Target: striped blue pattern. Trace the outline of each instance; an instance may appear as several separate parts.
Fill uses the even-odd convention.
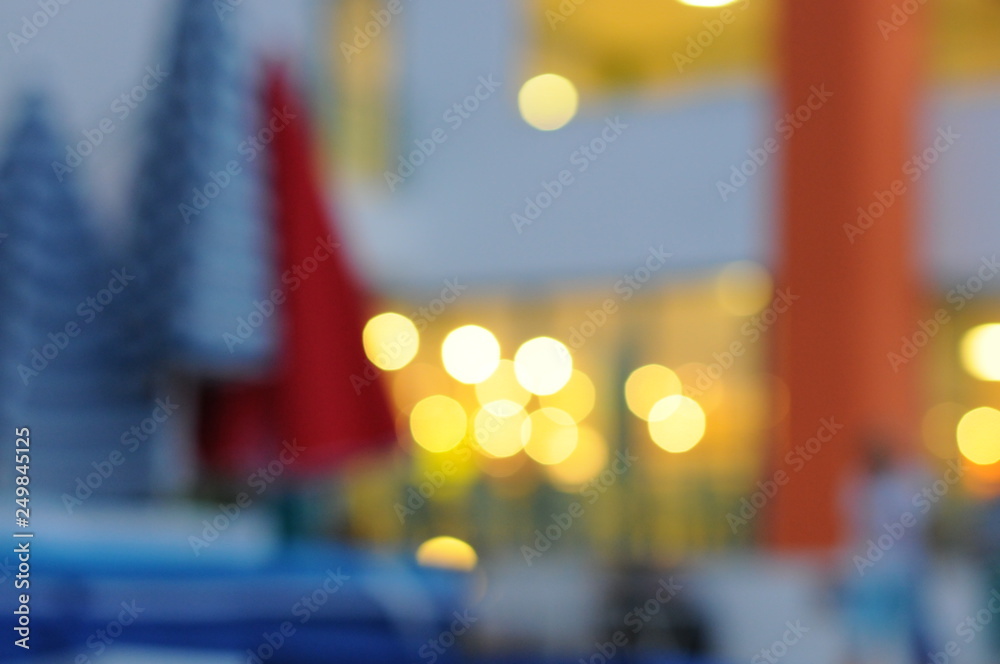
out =
[[[255,311],[254,301],[264,299],[271,289],[269,239],[262,209],[265,202],[259,161],[247,140],[257,125],[255,93],[245,66],[251,61],[231,32],[236,16],[221,20],[210,1],[180,0],[178,21],[165,62],[166,78],[150,96],[147,137],[137,176],[135,257],[140,279],[136,306],[144,318],[148,353],[154,366],[176,363],[193,373],[222,376],[259,369],[273,353],[275,327],[270,319],[241,344],[227,344],[224,335],[236,331],[237,321]]]

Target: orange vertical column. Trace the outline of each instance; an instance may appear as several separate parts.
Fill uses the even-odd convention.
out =
[[[774,354],[777,375],[785,381],[791,394],[791,411],[777,433],[773,469],[785,469],[789,477],[767,509],[765,537],[772,546],[784,549],[827,549],[840,542],[844,534],[839,511],[841,485],[858,459],[863,437],[876,431],[907,443],[915,439],[916,361],[893,365],[888,355],[918,329],[917,282],[914,254],[914,188],[903,166],[916,150],[915,129],[922,58],[922,4],[914,15],[892,16],[900,0],[783,0],[780,34],[780,113],[794,131],[782,147],[778,281],[797,298],[776,323]]]

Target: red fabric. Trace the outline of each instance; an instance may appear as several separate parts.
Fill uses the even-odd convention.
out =
[[[353,275],[334,223],[328,212],[310,148],[311,144],[305,112],[281,70],[274,70],[269,77],[264,114],[267,119],[295,116],[282,127],[276,119],[273,141],[268,145],[278,266],[276,287],[286,298],[275,307],[281,324],[279,357],[275,373],[260,384],[222,385],[209,389],[203,402],[202,433],[208,458],[216,466],[235,472],[254,468],[277,458],[282,441],[295,439],[305,449],[288,470],[294,473],[311,473],[328,470],[356,453],[391,446],[396,432],[380,376],[365,356],[361,334],[367,317],[364,295]]]

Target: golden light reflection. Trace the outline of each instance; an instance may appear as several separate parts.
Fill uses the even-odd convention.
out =
[[[957,437],[959,450],[965,458],[978,465],[990,465],[1000,461],[1000,411],[989,407],[979,407],[968,412],[961,419],[957,427]]]
[[[473,438],[483,452],[492,456],[502,458],[513,456],[523,449],[531,432],[530,422],[522,406],[512,401],[500,400],[486,405],[478,410],[473,420]]]
[[[466,434],[468,424],[466,412],[458,402],[444,395],[435,395],[423,399],[415,405],[410,415],[410,430],[415,442],[428,451],[437,453],[449,451],[459,444]]]
[[[544,131],[556,130],[566,125],[576,114],[579,101],[579,94],[571,81],[559,75],[549,73],[533,77],[523,84],[518,95],[518,106],[523,119],[534,128]]]
[[[970,374],[982,380],[991,381],[1000,381],[1000,323],[992,323],[977,326],[967,331],[961,340],[960,355],[963,366]]]
[[[442,344],[442,358],[445,369],[453,377],[462,383],[473,384],[486,380],[498,367],[500,360],[500,346],[496,338],[488,329],[475,325],[467,325],[458,328],[449,333]]]
[[[577,445],[567,458],[557,464],[544,466],[545,471],[550,480],[560,489],[572,491],[577,490],[580,486],[596,477],[604,468],[608,460],[608,445],[602,436],[591,427],[583,425],[578,427]]]
[[[472,571],[478,563],[478,557],[472,546],[457,538],[449,536],[438,536],[430,539],[422,543],[418,548],[415,555],[417,562],[421,565],[428,567],[433,567],[464,571]]]
[[[367,322],[362,333],[363,346],[367,357],[375,366],[383,370],[393,371],[403,368],[416,356],[419,348],[419,334],[415,325],[409,318],[398,313],[388,312],[374,317]]]
[[[535,410],[524,423],[528,428],[524,450],[529,457],[543,465],[557,464],[569,457],[578,444],[578,430],[574,420],[567,412],[552,407]]]
[[[515,374],[519,383],[531,393],[543,396],[553,394],[563,388],[571,378],[573,370],[572,356],[564,344],[550,337],[538,337],[525,342],[519,348],[514,356]]]
[[[658,364],[648,364],[634,370],[627,379],[625,385],[625,392],[626,402],[630,411],[638,417],[648,421],[650,412],[655,404],[666,397],[680,394],[682,389],[681,381],[677,374],[668,368]]]
[[[692,449],[704,436],[706,425],[705,413],[697,402],[685,396],[676,395],[665,398],[656,403],[650,412],[648,426],[651,438],[661,448],[672,453],[681,453]]]

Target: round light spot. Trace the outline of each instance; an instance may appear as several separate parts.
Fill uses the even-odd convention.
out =
[[[539,337],[530,340],[521,345],[514,357],[515,374],[519,383],[530,392],[537,395],[549,395],[559,391],[568,383],[573,371],[572,357],[568,349],[560,342],[549,337]]]
[[[772,298],[773,284],[771,277],[766,268],[752,261],[740,261],[729,264],[720,271],[715,280],[715,294],[720,305],[729,313],[735,316],[746,316],[755,314],[767,307]]]
[[[485,380],[475,385],[475,391],[478,402],[484,406],[497,401],[510,401],[522,406],[526,405],[531,397],[531,393],[518,383],[515,373],[513,360],[502,359],[496,370]]]
[[[577,445],[567,458],[556,464],[544,466],[546,473],[552,482],[561,489],[572,490],[577,490],[580,486],[596,477],[606,465],[608,457],[608,449],[607,444],[601,435],[591,427],[585,425],[578,427]]]
[[[557,130],[567,124],[576,115],[579,99],[577,91],[572,82],[561,76],[549,73],[540,75],[530,79],[523,84],[518,95],[519,109],[524,120],[534,128],[545,131]]]
[[[502,458],[513,456],[523,449],[531,431],[530,423],[522,406],[512,401],[501,400],[486,405],[477,412],[473,422],[473,437],[483,452],[492,456]]]
[[[681,394],[682,388],[681,380],[676,373],[664,366],[656,364],[649,364],[638,368],[632,372],[626,381],[625,388],[625,394],[627,406],[632,413],[643,420],[648,420],[651,410],[656,403],[669,396]]]
[[[486,380],[498,367],[500,360],[500,346],[494,335],[487,329],[474,325],[466,325],[450,332],[442,343],[442,358],[445,369],[453,377],[462,383],[473,384]]]
[[[960,353],[962,364],[969,373],[979,379],[989,381],[1000,381],[1000,324],[992,323],[977,326],[967,331],[963,337],[960,349]]]
[[[959,422],[957,429],[958,448],[962,455],[972,462],[979,465],[990,465],[1000,460],[1000,411],[987,407],[980,407],[972,410],[965,414]]]
[[[686,452],[695,446],[702,438],[705,432],[706,420],[704,412],[695,400],[679,395],[674,395],[665,398],[656,403],[650,411],[648,427],[653,441],[664,450],[674,453]]]
[[[379,369],[392,371],[403,368],[415,357],[419,348],[419,334],[415,325],[410,319],[398,313],[388,312],[373,317],[363,328],[363,346],[368,359]]]
[[[438,453],[450,450],[457,446],[466,435],[468,423],[466,413],[459,403],[449,397],[441,395],[435,395],[425,398],[416,404],[410,414],[410,430],[415,442],[428,451]]]
[[[528,427],[527,440],[524,448],[527,455],[539,463],[547,465],[560,463],[570,456],[578,442],[578,431],[575,421],[568,413],[556,408],[542,408],[532,413],[522,426]]]
[[[478,563],[478,557],[474,549],[467,543],[457,538],[449,536],[438,536],[430,539],[422,543],[418,548],[415,555],[417,562],[423,566],[465,571],[472,571]]]
[[[577,424],[587,417],[594,407],[596,398],[596,391],[593,383],[589,377],[581,371],[574,369],[568,382],[563,388],[553,394],[540,397],[540,404],[544,407],[552,407],[567,412]]]

